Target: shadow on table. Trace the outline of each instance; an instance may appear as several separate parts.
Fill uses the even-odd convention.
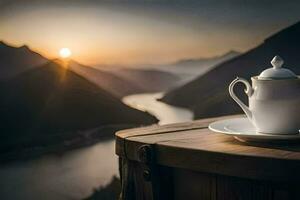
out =
[[[286,141],[282,142],[282,141],[265,142],[242,142],[237,140],[233,138],[230,138],[233,140],[227,140],[227,142],[232,143],[238,143],[242,145],[259,147],[262,148],[266,148],[282,150],[286,151],[299,152],[300,152],[300,140],[290,141]]]

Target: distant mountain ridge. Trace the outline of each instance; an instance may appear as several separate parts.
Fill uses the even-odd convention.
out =
[[[125,68],[121,68],[116,70],[112,69],[113,70],[107,70],[111,73],[124,80],[126,80],[136,87],[143,93],[163,92],[175,87],[181,82],[181,78],[177,75],[173,73],[169,72],[162,71],[158,69],[137,69]],[[135,92],[138,93],[140,92]]]
[[[69,64],[69,67],[71,70],[84,77],[88,80],[109,92],[115,96],[119,98],[131,94],[144,92],[144,90],[140,87],[129,80],[127,80],[108,71],[101,70],[91,67],[83,65],[75,61],[71,61]]]
[[[221,63],[231,59],[239,55],[240,55],[240,53],[236,51],[232,50],[222,55],[208,58],[200,58],[186,59],[180,60],[171,64],[155,67],[153,68],[157,69],[175,74],[182,78],[182,83],[186,83],[186,82],[190,81],[198,76],[203,74],[212,69],[217,65]]]
[[[189,108],[195,112],[195,117],[199,118],[238,113],[242,112],[240,108],[233,102],[228,93],[228,85],[237,76],[243,77],[249,80],[251,76],[257,75],[265,69],[271,67],[270,62],[275,55],[280,55],[285,61],[284,67],[287,67],[299,75],[300,71],[300,58],[299,54],[300,50],[300,22],[299,22],[276,33],[266,39],[263,43],[243,54],[218,65],[207,73],[188,83],[181,87],[167,93],[161,100],[165,102],[174,105]],[[237,89],[238,95],[246,99],[242,89]]]
[[[24,45],[20,47],[13,47],[9,45],[2,41],[0,41],[0,80],[5,80],[10,78],[20,73],[37,66],[44,64],[49,61],[48,60],[48,59],[37,53],[31,50],[28,46]]]
[[[205,58],[200,58],[186,59],[180,60],[172,64],[172,65],[179,66],[184,66],[186,67],[198,65],[214,65],[218,63],[222,62],[226,60],[234,57],[240,54],[241,53],[234,50],[232,50],[222,55],[213,57]]]
[[[116,97],[121,98],[128,95],[140,93],[144,93],[159,92],[164,91],[176,85],[180,80],[177,76],[167,72],[159,71],[155,70],[135,69],[122,68],[118,69],[108,69],[104,70],[91,67],[83,65],[75,61],[69,61],[69,68],[87,79],[102,88],[111,93]]]

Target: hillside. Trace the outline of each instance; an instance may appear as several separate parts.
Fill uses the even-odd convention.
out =
[[[58,142],[71,137],[84,130],[110,125],[128,124],[133,125],[151,124],[157,121],[156,119],[145,113],[133,109],[125,105],[118,99],[81,76],[69,70],[54,62],[50,62],[38,68],[32,69],[20,74],[7,82],[2,87],[0,92],[3,94],[0,100],[0,123],[1,133],[0,150],[3,151],[16,147],[29,146],[33,143],[45,144]]]
[[[181,78],[173,73],[162,71],[158,69],[144,69],[118,68],[120,69],[115,69],[109,70],[109,72],[121,78],[130,82],[139,88],[145,93],[156,92],[160,92],[168,90],[177,86],[181,82]]]
[[[131,94],[147,92],[149,90],[146,90],[138,84],[130,80],[128,80],[111,72],[102,70],[87,66],[81,64],[75,61],[70,61],[69,66],[70,69],[80,75],[84,77],[91,82],[102,88],[117,97],[120,98]]]
[[[46,63],[48,60],[39,54],[29,49],[28,46],[24,45],[20,47],[13,47],[7,44],[0,40],[0,81],[3,80],[10,78],[22,72],[32,68]]]
[[[179,88],[169,92],[163,97],[162,101],[174,105],[189,108],[195,112],[195,117],[198,118],[237,113],[241,113],[241,109],[234,102],[230,97],[228,93],[228,85],[237,76],[243,77],[249,80],[251,76],[257,75],[266,68],[271,67],[270,62],[275,55],[280,55],[285,61],[285,66],[289,68],[293,71],[298,74],[300,73],[300,59],[299,55],[300,47],[300,23],[297,23],[269,37],[259,46],[239,56],[220,64],[205,74]],[[238,95],[245,97],[242,93],[242,89],[238,89],[240,94]]]

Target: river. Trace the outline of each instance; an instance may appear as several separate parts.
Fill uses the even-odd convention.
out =
[[[152,93],[148,94],[141,94],[131,95],[123,98],[123,102],[128,105],[139,110],[148,112],[154,116],[159,120],[160,125],[173,123],[189,121],[193,119],[193,113],[190,111],[186,109],[173,106],[169,105],[157,100],[163,96],[163,93]]]
[[[114,153],[114,140],[108,140],[110,141],[100,142],[91,146],[69,151],[60,155],[52,154],[42,156],[37,159],[27,161],[13,162],[6,164],[0,166],[0,195],[2,200],[12,200],[54,200],[81,199],[90,195],[94,188],[98,188],[99,186],[108,184],[113,176],[118,174],[118,170],[117,157]],[[164,124],[188,121],[192,119],[194,115],[190,111],[165,104],[156,100],[158,98],[162,96],[162,93],[154,93],[152,94],[140,94],[127,96],[123,100],[124,103],[139,110],[147,111],[159,119],[159,124]]]

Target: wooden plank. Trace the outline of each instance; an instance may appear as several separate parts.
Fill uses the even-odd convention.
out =
[[[206,129],[202,129],[194,133],[195,131],[190,131],[190,137],[174,139],[165,141],[158,141],[156,146],[172,147],[179,148],[183,151],[187,151],[188,149],[196,151],[206,151],[217,152],[222,153],[228,155],[235,155],[257,157],[262,157],[268,159],[276,159],[291,160],[300,161],[300,144],[286,145],[288,144],[283,145],[277,144],[272,145],[268,145],[258,144],[260,145],[242,143],[236,140],[232,137],[213,133]],[[183,134],[186,136],[187,134]]]
[[[183,140],[181,141],[188,139],[203,138],[203,134],[205,134],[207,130],[206,128],[198,128],[200,129],[192,130],[182,130],[174,132],[169,132],[161,134],[150,135],[136,136],[130,137],[125,140],[130,141],[132,141],[150,144],[157,144],[161,142],[166,142],[170,141]]]
[[[298,193],[297,188],[292,186],[288,184],[280,184],[272,182],[264,181],[258,181],[246,179],[227,176],[223,176],[205,173],[201,173],[182,169],[174,169],[174,179],[173,177],[174,185],[174,199],[179,200],[183,200],[187,199],[192,200],[229,200],[269,200],[282,199],[280,200],[289,199],[297,199],[294,193]]]
[[[193,200],[214,200],[213,196],[215,191],[214,192],[215,186],[214,179],[215,179],[214,175],[205,173],[202,173],[190,171],[179,169],[174,169],[174,178],[173,176],[174,182],[174,191],[173,189],[174,195],[174,199],[177,200],[186,200],[184,199]]]
[[[261,182],[250,180],[232,177],[222,176],[217,176],[217,188],[216,192],[217,196],[217,200],[229,200],[227,199],[234,200],[240,200],[238,199],[247,200],[269,200],[273,199],[271,183],[265,182]]]
[[[219,134],[213,133],[207,129],[208,124],[215,120],[227,118],[231,116],[207,119],[194,122],[153,128],[137,129],[120,132],[117,136],[117,155],[124,156],[131,160],[140,161],[137,152],[141,145],[148,144],[152,145],[156,153],[156,163],[170,167],[176,167],[205,172],[225,175],[242,177],[254,179],[260,179],[284,181],[293,180],[300,180],[300,172],[298,172],[300,167],[300,144],[289,145],[275,144],[271,145],[259,144],[253,144],[249,145],[244,143],[240,143],[231,137]]]
[[[158,126],[160,125],[155,125],[137,128],[123,130],[116,132],[116,136],[120,138],[127,138],[137,136],[160,134],[162,133],[173,132],[184,130],[189,130],[205,128],[212,122],[218,120],[235,117],[242,116],[244,115],[233,115],[231,116],[225,116],[212,118],[208,118],[199,120],[191,121],[192,122],[177,123],[164,125]]]
[[[142,164],[140,163],[123,159],[122,162],[121,178],[122,190],[120,197],[121,200],[154,200],[153,196],[152,185],[149,181],[145,181],[143,177],[143,173],[144,169]]]
[[[192,200],[199,200],[197,199],[206,200],[263,200],[290,200],[299,199],[299,195],[300,193],[296,182],[292,183],[279,183],[268,181],[259,181],[235,177],[218,175],[206,173],[196,172],[178,168],[173,170],[174,176],[173,180],[174,182],[174,199],[179,200],[183,200],[187,199]]]
[[[115,137],[115,152],[118,156],[123,157],[127,157],[125,153],[126,153],[125,150],[125,141],[124,139],[119,137]]]
[[[190,149],[189,151],[184,151],[177,147],[172,147],[156,146],[156,162],[162,165],[171,166],[178,168],[182,168],[197,171],[231,176],[242,177],[252,179],[264,180],[285,181],[300,180],[300,175],[299,171],[300,163],[299,161],[279,159],[267,159],[264,157],[244,156],[231,154],[231,155],[219,152],[207,151],[202,151]]]
[[[188,140],[183,139],[172,141],[162,142],[155,144],[156,156],[156,162],[159,164],[172,167],[178,167],[193,170],[205,172],[221,174],[233,176],[239,176],[247,178],[278,180],[299,179],[300,175],[297,170],[300,166],[299,153],[295,154],[295,152],[287,150],[257,147],[245,145],[242,145],[237,141],[230,137],[213,134],[212,137],[193,138]],[[135,141],[126,142],[126,149],[128,158],[132,160],[138,160],[137,150],[143,143]],[[228,146],[224,146],[224,143],[219,143],[217,137],[221,137],[229,142]],[[215,140],[210,140],[215,137]],[[258,150],[255,148],[261,148]]]
[[[189,150],[187,149],[196,150],[218,152],[226,154],[233,154],[238,155],[251,156],[264,157],[274,159],[279,159],[300,160],[300,145],[280,145],[276,144],[272,145],[264,145],[260,144],[254,145],[250,145],[245,143],[241,143],[233,138],[228,136],[217,134],[211,132],[206,129],[200,129],[198,130],[183,131],[161,134],[159,136],[155,135],[149,135],[141,137],[136,136],[127,139],[128,145],[130,149],[130,143],[133,142],[144,144],[156,144],[156,146],[166,146],[181,148],[183,152]]]

